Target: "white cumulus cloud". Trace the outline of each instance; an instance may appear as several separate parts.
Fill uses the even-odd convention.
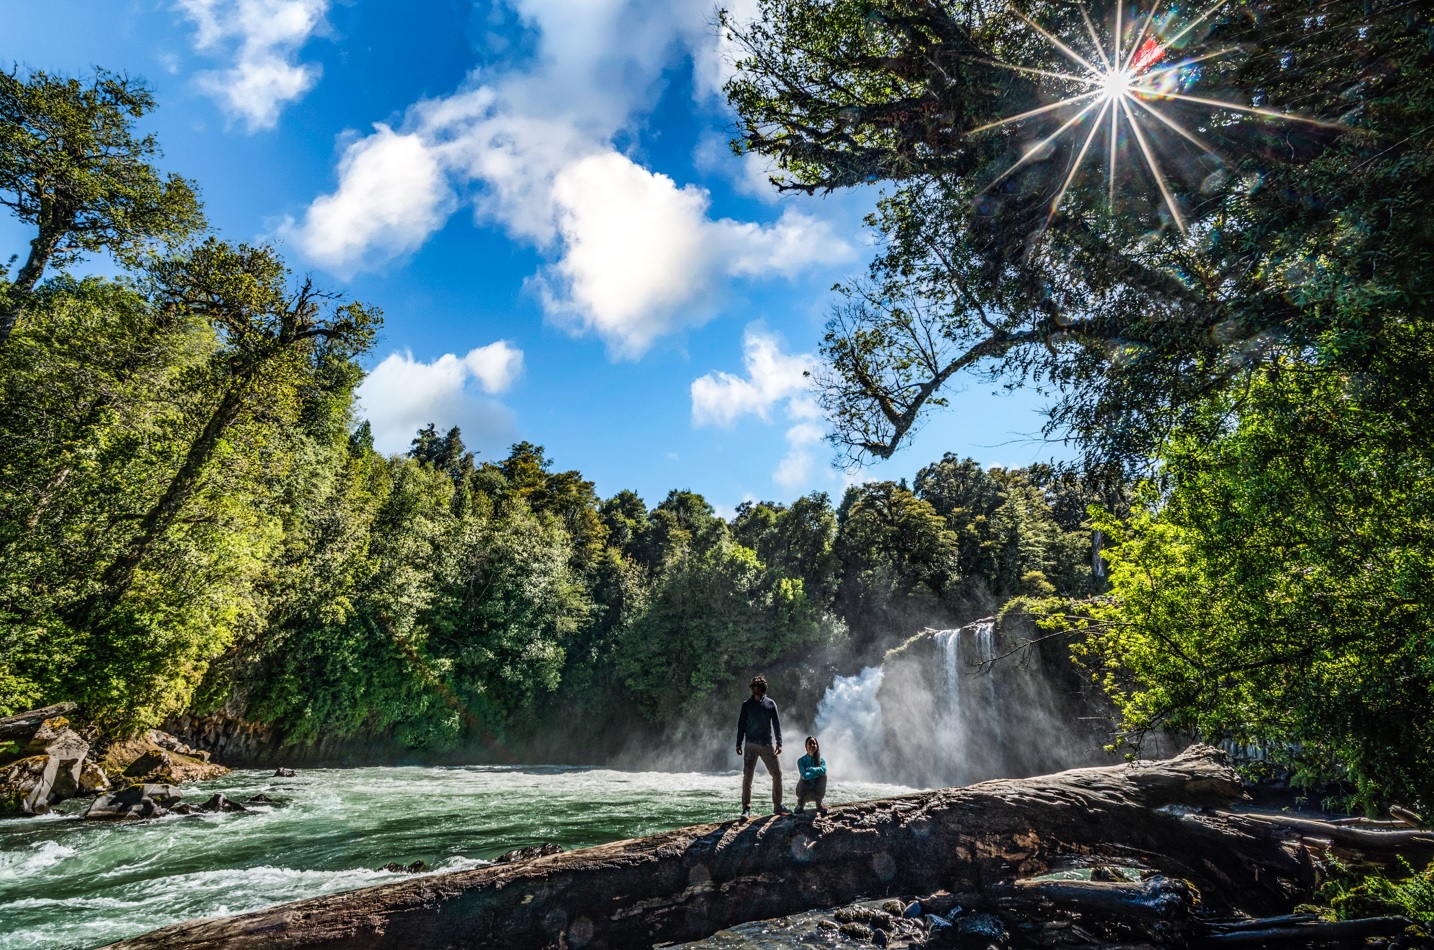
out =
[[[274,126],[284,105],[300,98],[317,83],[321,71],[318,65],[296,61],[300,50],[323,21],[331,0],[177,0],[177,7],[196,25],[195,48],[213,52],[233,62],[228,68],[200,75],[201,86],[231,114],[245,120],[250,132]]]
[[[340,189],[313,201],[301,222],[286,220],[279,233],[294,242],[309,259],[334,272],[347,275],[367,261],[385,259],[417,249],[435,231],[442,227],[454,200],[437,156],[417,134],[399,134],[379,123],[371,135],[354,143],[345,153],[339,167]]]
[[[818,462],[816,447],[824,440],[825,432],[822,427],[812,422],[800,422],[787,430],[786,437],[788,451],[779,462],[771,477],[775,483],[789,490],[796,490],[809,483]]]
[[[413,104],[398,130],[383,126],[349,144],[338,168],[338,185],[283,232],[312,260],[341,275],[410,252],[435,232],[461,203],[470,202],[478,222],[495,225],[544,253],[548,262],[531,281],[550,317],[572,332],[597,334],[617,357],[638,358],[662,335],[700,324],[715,315],[723,290],[734,280],[789,278],[814,265],[849,261],[857,251],[823,220],[791,208],[770,224],[711,217],[709,192],[645,168],[613,145],[655,101],[664,69],[684,51],[705,50],[714,43],[708,7],[662,0],[513,0],[509,7],[537,37],[535,54],[518,68],[476,72],[453,94]]]
[[[651,173],[614,151],[584,158],[568,166],[555,178],[553,192],[564,251],[545,282],[545,301],[550,311],[570,314],[578,327],[595,331],[622,355],[641,355],[659,335],[692,316],[689,305],[709,293],[712,267],[706,192],[690,186],[681,188],[668,176]]]
[[[793,275],[811,264],[852,252],[824,223],[790,209],[770,226],[709,217],[709,192],[693,185],[679,187],[671,177],[647,170],[625,156],[611,151],[582,158],[564,168],[555,178],[553,190],[562,249],[560,259],[539,278],[548,310],[581,331],[596,332],[617,356],[640,357],[658,337],[681,328],[702,324],[715,313],[714,292],[726,278]]]
[[[432,422],[442,431],[455,425],[460,426],[469,449],[493,449],[511,438],[516,428],[513,412],[499,401],[478,394],[475,389],[489,397],[506,392],[523,371],[523,352],[504,340],[471,350],[463,356],[448,353],[431,362],[417,361],[409,351],[391,353],[371,371],[357,390],[360,412],[371,424],[376,448],[389,454],[407,451],[417,430]]]
[[[463,359],[465,366],[480,384],[485,392],[491,394],[500,394],[507,391],[521,374],[523,367],[523,351],[514,347],[506,341],[498,341],[489,345],[471,350]]]
[[[784,354],[779,336],[750,325],[744,333],[743,346],[745,377],[714,370],[691,383],[692,417],[694,426],[714,425],[728,428],[744,415],[754,415],[768,421],[772,410],[779,401],[809,402],[805,372],[816,362],[809,354]]]
[[[744,376],[716,371],[695,379],[691,386],[693,426],[731,427],[737,420],[750,415],[769,422],[779,406],[789,426],[785,434],[787,451],[773,472],[773,482],[791,491],[809,483],[819,461],[817,447],[824,439],[825,431],[819,423],[821,414],[803,373],[817,362],[813,355],[785,353],[779,337],[756,326],[749,326],[744,334],[743,349]]]

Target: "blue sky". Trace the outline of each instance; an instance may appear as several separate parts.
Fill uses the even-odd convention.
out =
[[[71,75],[102,66],[143,76],[154,86],[160,108],[145,122],[165,147],[164,167],[199,181],[211,223],[227,239],[277,241],[295,269],[385,310],[386,325],[360,396],[384,451],[402,451],[420,424],[459,425],[479,458],[500,458],[518,438],[543,444],[558,467],[582,470],[604,496],[632,487],[653,505],[671,488],[696,489],[724,513],[746,498],[789,500],[814,489],[838,495],[852,478],[907,477],[948,450],[991,464],[1024,465],[1060,449],[1038,442],[1041,398],[1028,391],[1007,397],[972,379],[895,459],[852,475],[833,468],[821,418],[800,374],[814,362],[834,283],[862,271],[870,253],[860,221],[879,195],[875,189],[823,198],[776,195],[759,163],[733,156],[726,144],[734,121],[719,92],[728,64],[710,0],[91,0],[0,0],[0,60]],[[25,230],[9,221],[0,226],[4,257],[23,249]],[[755,2],[726,3],[739,16]]]

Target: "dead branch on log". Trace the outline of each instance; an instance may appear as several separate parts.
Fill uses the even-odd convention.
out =
[[[0,741],[22,737],[27,738],[32,735],[45,720],[59,716],[67,716],[77,708],[74,703],[62,703],[20,713],[16,715],[0,719]]]
[[[1392,805],[1389,809],[1391,815],[1408,826],[1423,829],[1428,827],[1420,815],[1410,810],[1397,805]]]
[[[1276,815],[1251,812],[1220,813],[1229,817],[1258,821],[1289,828],[1304,835],[1314,835],[1366,855],[1383,856],[1399,856],[1426,862],[1434,859],[1434,833],[1409,830],[1372,830],[1313,819],[1280,814]]]
[[[1409,823],[1399,820],[1380,820],[1357,816],[1355,817],[1329,820],[1329,824],[1339,826],[1349,826],[1370,829],[1390,828],[1403,829],[1411,827]]]
[[[1294,946],[1305,947],[1362,941],[1367,938],[1393,936],[1401,933],[1412,923],[1404,917],[1379,917],[1345,921],[1316,921],[1271,925],[1274,921],[1254,920],[1247,927],[1209,934],[1193,943],[1195,947],[1225,947],[1242,946],[1265,947]]]
[[[1034,942],[1046,946],[1051,936],[1077,926],[1104,947],[1114,941],[1138,940],[1156,946],[1180,946],[1185,944],[1198,926],[1193,913],[1198,897],[1188,883],[1156,874],[1140,882],[1067,880],[1024,880],[952,896],[954,904],[966,910],[996,914]]]

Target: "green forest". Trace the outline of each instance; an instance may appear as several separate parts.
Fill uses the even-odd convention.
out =
[[[783,674],[783,694],[810,707],[835,671],[851,672],[915,631],[1018,608],[1034,613],[1117,705],[1129,741],[1155,729],[1265,746],[1305,782],[1347,781],[1358,803],[1434,804],[1434,241],[1434,27],[1416,4],[1262,4],[1259,47],[1206,70],[1206,85],[1260,90],[1261,101],[1320,121],[1232,120],[1206,130],[1223,158],[1175,175],[1186,216],[1176,223],[1158,198],[1111,204],[1104,178],[1070,179],[1052,207],[1066,164],[1036,160],[1007,175],[1022,146],[1010,136],[966,134],[1033,105],[1035,84],[975,54],[1026,42],[1016,19],[979,17],[981,6],[906,0],[763,0],[756,23],[723,22],[740,55],[726,92],[741,121],[734,148],[772,161],[777,188],[814,194],[875,183],[885,189],[869,224],[877,254],[869,272],[839,290],[815,381],[837,450],[853,462],[893,455],[929,412],[960,401],[942,388],[968,368],[1050,394],[1050,434],[1077,449],[1079,464],[1000,470],[947,454],[901,482],[867,482],[843,495],[744,504],[729,521],[679,486],[654,505],[626,490],[607,498],[536,444],[466,447],[460,430],[421,429],[404,456],[379,454],[353,400],[382,321],[381,309],[293,273],[276,247],[229,242],[206,230],[197,184],[163,169],[159,143],[136,130],[156,102],[141,80],[103,72],[81,80],[37,72],[0,75],[0,201],[33,235],[0,276],[0,715],[66,700],[114,736],[153,726],[176,714],[218,710],[272,727],[291,742],[378,737],[430,752],[535,740],[557,726],[579,741],[701,717],[734,699],[751,673]],[[1079,29],[1073,5],[1038,4],[1044,23]],[[1235,16],[1209,25],[1239,44],[1251,21]],[[113,276],[76,276],[78,261],[103,262]]]
[[[37,230],[29,257],[2,289],[12,329],[0,349],[0,714],[66,700],[116,735],[151,727],[180,712],[219,710],[274,727],[291,742],[386,736],[417,750],[448,750],[499,736],[509,740],[578,721],[600,738],[608,721],[627,722],[631,703],[657,728],[727,703],[754,670],[789,668],[788,689],[819,695],[832,665],[878,654],[894,635],[987,613],[1013,595],[1092,592],[1088,495],[1079,479],[1041,466],[1005,472],[948,456],[920,470],[912,484],[872,483],[851,490],[837,505],[820,493],[788,503],[744,504],[728,523],[699,495],[676,488],[653,507],[629,490],[602,499],[578,470],[562,470],[530,443],[470,452],[458,431],[419,430],[405,456],[383,457],[354,411],[354,392],[382,319],[378,310],[293,275],[275,247],[236,245],[204,233],[196,185],[157,170],[158,146],[132,129],[154,102],[140,83],[104,74],[91,83],[39,74],[5,80],[5,185],[13,213]],[[117,277],[67,277],[64,266],[86,252],[106,252],[124,268]]]

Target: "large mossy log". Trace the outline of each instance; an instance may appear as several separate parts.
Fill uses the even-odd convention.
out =
[[[185,948],[344,947],[348,948],[551,947],[613,950],[697,939],[734,924],[882,896],[924,893],[942,888],[977,890],[1036,875],[1075,860],[1128,861],[1188,881],[1200,892],[1204,908],[1257,915],[1283,912],[1314,884],[1314,863],[1298,832],[1235,814],[1212,813],[1244,797],[1236,776],[1209,747],[1194,747],[1171,760],[1075,770],[1025,780],[1003,780],[833,808],[827,817],[811,821],[784,817],[700,826],[516,863],[424,877],[240,915],[174,925],[112,946],[126,950]]]

